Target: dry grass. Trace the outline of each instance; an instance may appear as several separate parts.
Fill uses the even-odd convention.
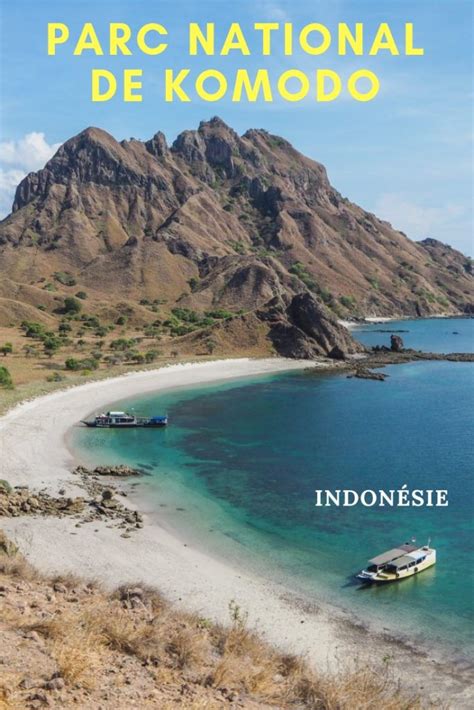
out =
[[[174,610],[155,590],[144,587],[121,587],[111,594],[72,575],[49,578],[42,577],[18,554],[7,555],[0,553],[0,582],[22,582],[29,597],[39,596],[47,602],[46,611],[38,612],[44,604],[32,604],[26,609],[13,604],[3,609],[0,626],[18,635],[19,650],[32,634],[40,637],[43,649],[65,683],[65,694],[81,689],[90,695],[116,667],[131,663],[137,688],[145,677],[163,696],[159,708],[176,707],[172,694],[189,692],[182,702],[186,708],[220,708],[236,696],[248,707],[306,708],[312,710],[409,710],[421,708],[420,700],[403,695],[387,670],[364,667],[340,672],[337,676],[319,675],[301,658],[283,654],[269,646],[247,627],[245,617],[234,603],[230,604],[231,622],[228,627],[217,626],[196,616]],[[18,707],[18,673],[5,672],[0,682],[0,708]]]

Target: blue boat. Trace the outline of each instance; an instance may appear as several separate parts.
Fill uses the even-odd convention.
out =
[[[82,423],[88,427],[97,428],[134,428],[143,427],[160,428],[168,425],[168,415],[161,416],[141,417],[120,411],[110,411],[96,415],[92,421],[82,420]]]

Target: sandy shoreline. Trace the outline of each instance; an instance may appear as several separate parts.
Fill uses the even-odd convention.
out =
[[[380,662],[384,656],[391,655],[390,667],[400,676],[406,676],[418,691],[422,685],[435,703],[444,700],[451,708],[471,707],[468,671],[425,653],[414,652],[393,640],[372,637],[349,615],[342,612],[335,616],[334,611],[315,602],[312,608],[295,594],[288,598],[287,589],[238,570],[212,557],[159,524],[149,522],[130,539],[122,539],[117,531],[99,522],[76,529],[73,519],[37,518],[29,517],[1,519],[0,525],[17,543],[24,554],[42,571],[69,571],[100,580],[110,586],[125,582],[143,582],[156,586],[172,601],[209,618],[225,623],[228,619],[228,604],[233,598],[249,615],[249,621],[269,641],[291,652],[306,654],[322,670],[334,670],[355,658]],[[0,420],[0,477],[15,485],[25,485],[55,494],[63,487],[69,496],[83,494],[73,475],[74,459],[65,445],[65,434],[81,417],[116,400],[149,392],[307,367],[309,362],[274,359],[260,360],[241,359],[172,366],[160,370],[135,373],[58,392],[18,405]]]

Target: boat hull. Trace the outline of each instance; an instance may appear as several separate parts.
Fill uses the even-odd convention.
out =
[[[405,571],[401,571],[397,573],[387,573],[385,572],[377,574],[374,580],[374,583],[379,584],[384,584],[401,581],[406,578],[411,577],[422,572],[431,567],[436,563],[436,558],[432,559],[433,560],[428,559],[411,569]]]

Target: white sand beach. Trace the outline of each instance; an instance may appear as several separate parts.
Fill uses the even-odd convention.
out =
[[[160,524],[158,515],[145,520],[145,526],[128,540],[101,521],[77,529],[72,518],[46,518],[29,516],[0,519],[0,525],[32,563],[43,572],[73,572],[88,578],[97,579],[112,587],[124,582],[144,583],[158,587],[170,600],[205,617],[225,623],[229,620],[228,605],[234,599],[248,614],[249,622],[269,641],[290,652],[304,654],[323,671],[339,669],[355,660],[382,664],[383,657],[390,657],[390,669],[402,679],[402,684],[427,694],[435,705],[443,702],[454,708],[472,707],[468,671],[426,650],[412,649],[394,639],[375,635],[349,614],[320,603],[316,598],[312,605],[275,582],[270,582],[233,567],[197,548],[194,541]],[[35,490],[41,489],[55,495],[63,488],[67,495],[83,495],[72,472],[76,464],[64,441],[68,430],[87,415],[123,398],[155,391],[314,366],[318,363],[273,358],[260,360],[240,359],[169,366],[158,370],[137,372],[56,392],[16,406],[0,420],[0,477],[14,485],[26,485]]]

